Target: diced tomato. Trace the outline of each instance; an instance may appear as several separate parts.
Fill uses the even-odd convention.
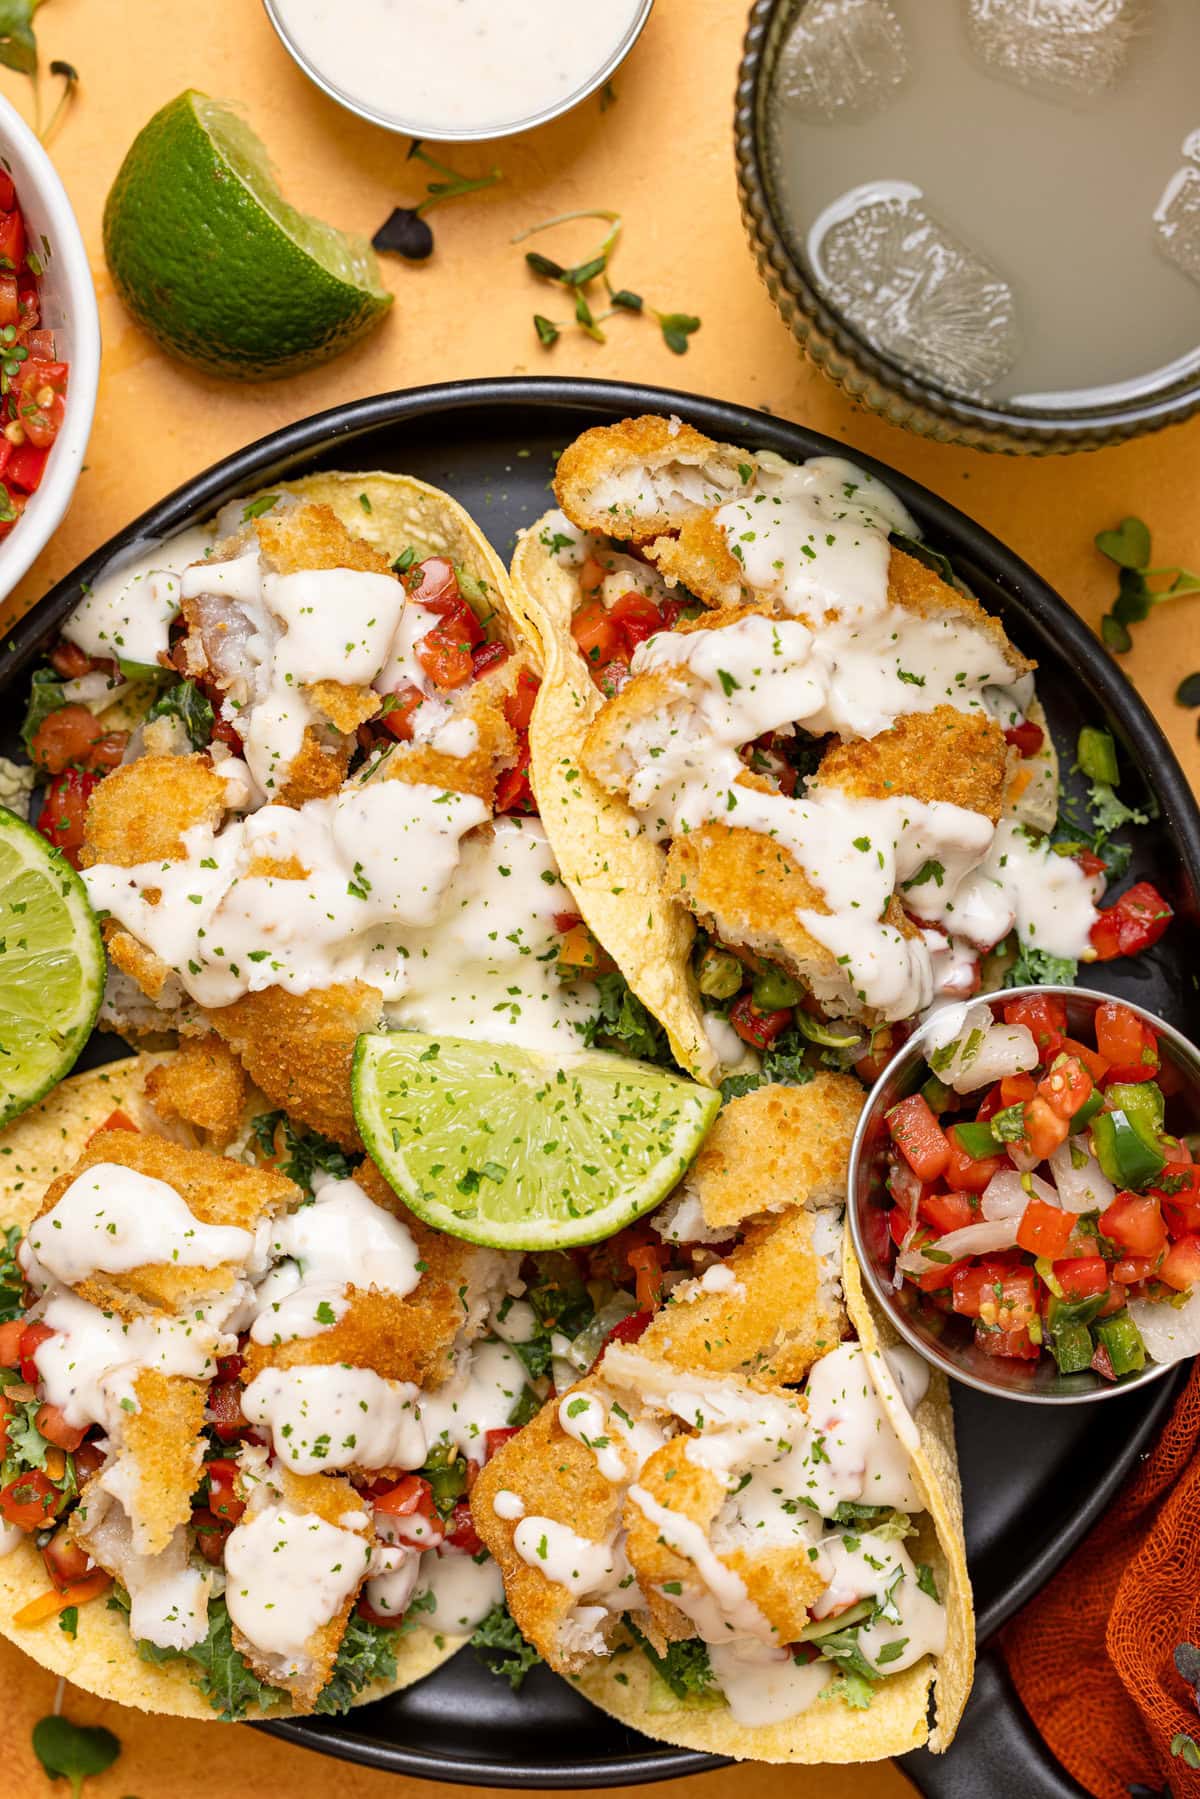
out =
[[[1002,1008],[1005,1021],[1010,1024],[1023,1024],[1029,1029],[1040,1051],[1042,1060],[1046,1061],[1061,1048],[1067,1029],[1067,1015],[1064,1003],[1059,999],[1039,994],[1008,1003]]]
[[[60,362],[45,362],[32,357],[23,363],[21,373],[15,378],[14,385],[17,391],[17,417],[29,441],[38,448],[46,448],[55,441],[64,418],[68,365]]]
[[[477,1555],[483,1547],[482,1543],[475,1529],[469,1500],[461,1499],[455,1505],[445,1536],[445,1542],[470,1555]]]
[[[47,1441],[67,1453],[73,1453],[83,1441],[87,1427],[78,1428],[71,1425],[60,1407],[49,1403],[43,1403],[39,1407],[35,1417],[36,1428]]]
[[[0,1490],[0,1517],[6,1522],[28,1532],[40,1529],[49,1523],[57,1511],[62,1495],[45,1474],[39,1470],[32,1470],[18,1475]]]
[[[32,736],[30,748],[32,758],[38,766],[52,774],[59,774],[72,765],[87,765],[93,745],[105,734],[88,707],[78,704],[69,704],[48,713]]]
[[[592,667],[593,682],[606,698],[612,698],[624,688],[631,676],[630,659],[628,653],[622,648],[618,648],[604,662]]]
[[[243,1356],[236,1354],[218,1357],[216,1365],[217,1373],[216,1378],[221,1381],[236,1381],[242,1372],[244,1365]]]
[[[15,205],[15,189],[12,201],[0,217],[0,261],[14,271],[19,269],[25,257],[26,247],[26,236],[23,215]]]
[[[1022,1073],[1004,1077],[1000,1083],[1000,1092],[1001,1108],[1005,1109],[1016,1104],[1023,1104],[1033,1099],[1038,1091],[1033,1075]]]
[[[1095,1017],[1095,1027],[1099,1052],[1109,1064],[1108,1079],[1120,1082],[1135,1082],[1154,1078],[1159,1064],[1157,1040],[1153,1031],[1131,1010],[1117,1002],[1107,1001],[1098,1008]]]
[[[1089,879],[1106,872],[1106,866],[1103,858],[1091,851],[1085,849],[1077,852],[1072,858]]]
[[[979,1221],[979,1213],[964,1193],[958,1192],[938,1193],[934,1192],[919,1201],[919,1216],[939,1236]]]
[[[404,1474],[398,1482],[386,1487],[380,1492],[372,1491],[372,1502],[375,1509],[391,1516],[408,1516],[418,1513],[431,1518],[434,1510],[432,1486],[425,1479],[413,1474]]]
[[[434,556],[413,565],[401,575],[401,579],[407,590],[424,606],[432,610],[439,610],[443,602],[457,602],[462,599],[453,564],[446,558]]]
[[[77,679],[101,666],[106,666],[84,652],[79,646],[61,638],[49,654],[49,660],[56,673],[64,680]],[[0,474],[4,469],[0,465]]]
[[[1200,1281],[1200,1233],[1183,1237],[1171,1245],[1159,1271],[1159,1278],[1177,1291],[1184,1291]]]
[[[768,1012],[760,1012],[754,1007],[750,994],[743,994],[734,1003],[730,1010],[730,1022],[741,1039],[756,1048],[765,1048],[793,1023],[793,1013],[791,1007]]]
[[[1009,1165],[1006,1158],[999,1155],[972,1159],[959,1145],[952,1128],[946,1133],[950,1148],[950,1156],[944,1176],[951,1188],[964,1193],[982,1193],[995,1175]]]
[[[953,1284],[953,1309],[963,1315],[981,1318],[985,1324],[996,1325],[1003,1331],[1023,1329],[1038,1312],[1035,1274],[1030,1267],[1002,1263],[992,1258],[986,1258],[956,1275]]]
[[[1143,881],[1134,884],[1100,915],[1091,932],[1091,941],[1099,960],[1110,960],[1117,956],[1138,954],[1159,940],[1173,917],[1172,908],[1151,883]]]
[[[485,1432],[486,1459],[490,1460],[505,1444],[519,1433],[519,1427],[508,1426],[489,1429]]]
[[[44,361],[53,361],[57,358],[54,332],[48,329],[32,329],[27,331],[27,345],[30,355]]]
[[[636,1274],[635,1297],[639,1311],[651,1312],[661,1303],[663,1288],[663,1265],[668,1253],[663,1245],[644,1244],[630,1250],[627,1257],[629,1267]]]
[[[77,1480],[81,1486],[106,1463],[107,1455],[94,1440],[86,1439],[75,1453],[74,1460]]]
[[[604,1339],[605,1347],[610,1343],[632,1343],[638,1341],[649,1325],[654,1314],[648,1309],[633,1313],[613,1325]]]
[[[1020,1142],[1027,1153],[1036,1157],[1039,1161],[1047,1159],[1069,1136],[1069,1121],[1058,1113],[1039,1095],[1025,1102],[1024,1115],[1024,1134]]]
[[[0,171],[0,211],[9,212],[16,207],[16,191],[12,179],[7,173]]]
[[[1100,1216],[1099,1230],[1134,1258],[1154,1258],[1166,1246],[1167,1232],[1158,1200],[1152,1196],[1126,1190],[1118,1193],[1111,1204]]]
[[[209,1508],[214,1515],[232,1525],[237,1523],[245,1509],[245,1502],[238,1497],[236,1485],[238,1470],[238,1463],[230,1458],[216,1458],[204,1465],[209,1484]]]
[[[1041,749],[1044,742],[1044,731],[1040,726],[1029,720],[1024,720],[1020,724],[1007,728],[1004,733],[1006,742],[1017,748],[1022,758],[1027,759],[1036,755]]]
[[[207,1416],[221,1442],[232,1442],[248,1429],[248,1421],[243,1414],[241,1406],[241,1384],[235,1381],[216,1380],[209,1386]]]
[[[663,628],[663,618],[658,606],[649,597],[636,592],[629,592],[619,597],[609,610],[609,618],[617,628],[627,650],[631,654],[637,645]]]
[[[528,731],[536,698],[540,687],[539,679],[527,669],[521,669],[515,690],[506,699],[504,708],[507,721],[514,731],[521,732]]]
[[[1102,1055],[1095,1048],[1068,1037],[1064,1039],[1063,1051],[1081,1063],[1091,1076],[1094,1083],[1100,1084],[1108,1074],[1110,1065]]]
[[[426,697],[415,684],[406,684],[393,696],[395,703],[390,709],[383,713],[379,721],[385,730],[398,740],[411,741],[413,730],[413,716]]]
[[[950,1144],[923,1096],[918,1092],[901,1101],[887,1113],[886,1119],[891,1136],[915,1174],[923,1181],[934,1181],[946,1172],[950,1159]]]
[[[1033,1342],[1026,1328],[1008,1331],[995,1330],[977,1321],[975,1333],[976,1346],[985,1354],[991,1357],[1035,1361],[1041,1356],[1041,1345]]]
[[[20,1345],[26,1326],[22,1319],[17,1319],[0,1325],[0,1367],[15,1368],[20,1360]]]
[[[93,773],[69,769],[48,784],[36,828],[53,845],[58,848],[73,866],[77,866],[79,850],[83,844],[87,809],[91,794],[101,777]]]
[[[528,742],[524,741],[521,745],[517,762],[513,767],[502,772],[497,780],[494,807],[496,814],[515,813],[536,814],[537,806],[530,779],[530,752]]]
[[[42,1322],[35,1322],[24,1326],[19,1346],[19,1365],[22,1378],[28,1385],[36,1386],[41,1378],[35,1359],[38,1347],[55,1334],[52,1328]]]
[[[1174,1162],[1169,1163],[1159,1176],[1157,1186],[1149,1191],[1162,1202],[1165,1217],[1172,1234],[1179,1235],[1200,1232],[1200,1165]]]
[[[1035,1197],[1030,1199],[1019,1223],[1017,1241],[1020,1248],[1035,1256],[1058,1257],[1065,1251],[1075,1225],[1075,1215]]]
[[[607,662],[620,642],[620,633],[600,598],[586,601],[574,614],[571,626],[572,635],[584,658],[593,666]]]
[[[473,678],[477,679],[484,674],[501,666],[506,662],[510,654],[508,647],[498,640],[478,644],[472,653],[472,666]]]
[[[191,1520],[194,1530],[196,1547],[211,1565],[218,1567],[223,1563],[225,1543],[234,1526],[216,1517],[210,1509],[200,1507],[193,1510]]]
[[[138,1133],[139,1127],[122,1109],[117,1108],[110,1113],[98,1130],[89,1141],[93,1141],[96,1136],[108,1131],[120,1131]]]
[[[1109,1267],[1102,1256],[1091,1255],[1053,1261],[1052,1273],[1062,1288],[1065,1299],[1073,1301],[1089,1298],[1107,1289],[1110,1283]]]
[[[1043,1100],[1061,1117],[1068,1120],[1074,1117],[1094,1092],[1094,1083],[1090,1074],[1077,1058],[1068,1056],[1057,1062],[1038,1084],[1038,1092]]]
[[[946,1291],[952,1291],[953,1281],[956,1275],[971,1266],[970,1262],[964,1260],[953,1263],[935,1265],[916,1276],[915,1283],[920,1290],[928,1295]]]
[[[53,1585],[60,1591],[69,1585],[85,1578],[91,1573],[93,1565],[90,1557],[74,1542],[65,1525],[59,1528],[42,1550],[42,1556]]]
[[[29,443],[14,447],[3,471],[6,480],[27,494],[35,492],[41,483],[49,453],[47,449],[40,449]],[[3,318],[2,285],[0,283],[0,325],[6,322]]]
[[[20,316],[19,287],[15,274],[5,272],[0,274],[0,327],[14,326],[18,324]]]
[[[478,623],[465,605],[462,610],[448,614],[415,645],[416,657],[437,688],[446,691],[453,690],[471,679],[473,671],[472,653],[475,641],[464,621],[468,616],[478,631]]]
[[[1123,1257],[1113,1264],[1112,1273],[1114,1281],[1126,1286],[1140,1284],[1154,1277],[1159,1269],[1162,1258],[1161,1254],[1153,1257]]]

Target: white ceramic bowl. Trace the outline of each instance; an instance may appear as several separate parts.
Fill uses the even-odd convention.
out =
[[[52,449],[42,481],[13,530],[0,543],[0,600],[6,597],[41,552],[68,509],[84,459],[94,413],[100,362],[100,337],[97,301],[84,245],[70,201],[46,150],[12,105],[0,97],[0,164],[12,177],[31,241],[43,260],[41,280],[42,324],[54,331],[58,358],[70,364],[64,424]]]

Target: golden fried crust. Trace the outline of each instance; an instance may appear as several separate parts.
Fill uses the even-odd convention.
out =
[[[565,450],[558,461],[554,484],[558,503],[577,527],[638,543],[677,529],[686,518],[718,502],[723,491],[735,492],[740,484],[738,468],[749,460],[746,452],[711,440],[687,424],[658,415],[646,415],[586,431]]]
[[[474,722],[477,740],[475,747],[464,756],[452,756],[421,742],[398,742],[388,746],[381,779],[400,779],[415,785],[422,784],[478,797],[490,810],[494,803],[498,774],[517,763],[518,739],[506,716],[505,703],[516,688],[521,670],[533,671],[528,658],[521,654],[510,656],[498,669],[487,673],[467,689],[454,709]]]
[[[348,1149],[360,1147],[350,1096],[350,1068],[358,1035],[378,1029],[383,1001],[378,989],[357,981],[295,995],[277,987],[247,994],[231,1004],[206,1013],[210,1023],[240,1059],[247,1074],[274,1105]]]
[[[270,796],[273,802],[295,808],[310,800],[329,797],[337,793],[343,783],[354,746],[353,736],[334,743],[324,743],[311,725],[306,724],[300,749],[288,765],[286,780]]]
[[[698,1279],[676,1286],[668,1304],[657,1313],[639,1343],[639,1350],[686,1372],[717,1375],[728,1374],[786,1384],[801,1381],[813,1364],[839,1342],[846,1322],[832,1282],[824,1287],[820,1260],[813,1247],[813,1216],[807,1208],[792,1206],[780,1214],[757,1219],[748,1226],[742,1241],[724,1260],[737,1285],[717,1293],[705,1291]]]
[[[584,769],[609,792],[624,797],[628,794],[634,765],[626,748],[630,732],[646,719],[661,717],[671,706],[685,699],[687,690],[680,678],[668,669],[652,668],[636,675],[601,708],[588,727],[579,752],[579,759]]]
[[[307,502],[299,506],[276,514],[267,514],[256,521],[255,528],[262,551],[273,571],[285,575],[313,570],[342,568],[393,576],[389,561],[380,552],[346,529],[331,508],[321,503]]]
[[[382,696],[372,688],[344,685],[332,680],[323,680],[307,686],[304,691],[313,704],[334,727],[344,733],[351,733],[377,713],[382,703]]]
[[[222,1150],[239,1131],[246,1094],[246,1081],[242,1068],[233,1053],[214,1031],[202,1037],[184,1042],[174,1055],[148,1072],[145,1082],[145,1092],[156,1112],[165,1122],[182,1121],[205,1133],[211,1149]]]
[[[884,799],[905,796],[927,803],[946,802],[982,814],[995,823],[1001,814],[1007,775],[1008,747],[998,724],[982,713],[964,713],[946,704],[927,712],[909,714],[875,738],[834,743],[823,756],[814,784],[839,789],[858,799]]]
[[[717,522],[713,513],[706,513],[683,520],[676,536],[660,536],[647,549],[654,565],[671,585],[680,584],[709,606],[715,608],[730,608],[755,597],[755,590],[746,579],[742,565],[730,552],[725,531]]]
[[[181,858],[185,853],[183,833],[201,823],[216,831],[225,811],[226,784],[214,771],[206,753],[179,756],[146,756],[115,770],[95,787],[88,806],[80,865],[86,867],[101,863],[127,868],[150,862]]]
[[[47,1189],[37,1218],[45,1217],[79,1175],[100,1164],[115,1164],[169,1184],[200,1223],[233,1227],[252,1232],[261,1218],[271,1216],[300,1197],[299,1189],[282,1175],[216,1156],[208,1151],[187,1148],[146,1132],[115,1129],[99,1131],[91,1138],[73,1169],[57,1177]],[[153,1263],[118,1274],[98,1272],[76,1284],[76,1290],[91,1303],[128,1319],[156,1311],[180,1312],[203,1296],[229,1289],[240,1274],[240,1264],[229,1263],[210,1269]],[[37,1227],[36,1219],[29,1236],[36,1253]]]
[[[338,1612],[306,1641],[305,1650],[311,1665],[305,1672],[289,1681],[282,1680],[277,1667],[233,1625],[232,1632],[234,1645],[262,1680],[289,1691],[294,1713],[311,1712],[332,1671],[347,1623],[358,1597],[358,1588],[351,1590]],[[348,1479],[326,1475],[299,1476],[276,1464],[271,1470],[271,1482],[281,1490],[283,1502],[294,1512],[312,1514],[342,1529],[349,1529],[343,1519],[356,1513],[364,1516],[364,1524],[352,1528],[363,1544],[362,1575],[365,1579],[369,1549],[375,1540],[369,1509]]]
[[[765,1085],[724,1105],[686,1177],[686,1187],[699,1199],[706,1223],[713,1228],[734,1227],[753,1214],[813,1203],[820,1205],[845,1199],[851,1144],[864,1101],[864,1088],[853,1076],[821,1070],[804,1086]]]
[[[890,602],[920,616],[935,616],[949,611],[988,635],[1007,660],[1015,678],[1036,668],[1037,664],[1022,655],[1009,641],[1000,621],[986,611],[973,596],[950,586],[931,568],[893,546],[890,556],[888,574],[888,597]]]
[[[524,1561],[513,1544],[517,1521],[497,1517],[494,1506],[497,1493],[510,1489],[522,1498],[526,1515],[559,1521],[593,1543],[610,1540],[619,1521],[623,1489],[600,1474],[593,1452],[563,1431],[558,1421],[559,1396],[545,1404],[534,1419],[490,1457],[471,1490],[472,1515],[477,1533],[501,1569],[509,1609],[520,1630],[556,1671],[569,1675],[592,1659],[585,1653],[565,1651],[559,1642],[560,1627],[577,1603],[573,1593]],[[593,1393],[608,1398],[600,1380],[588,1378],[569,1389],[571,1395]]]
[[[161,1000],[167,983],[173,979],[174,971],[160,957],[110,920],[102,928],[108,960],[121,972],[129,976],[152,1002],[157,1003]]]
[[[197,1484],[203,1457],[206,1390],[202,1383],[169,1376],[151,1368],[139,1372],[134,1387],[138,1410],[126,1416],[122,1426],[122,1448],[134,1458],[138,1472],[131,1520],[138,1529],[143,1554],[154,1555],[166,1548],[179,1525],[188,1523],[191,1513],[191,1498]]]

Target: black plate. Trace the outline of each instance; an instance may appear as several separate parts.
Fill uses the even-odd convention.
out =
[[[715,437],[800,457],[847,453],[844,445],[746,409],[647,387],[578,380],[500,379],[418,389],[356,402],[286,428],[214,466],[150,510],[56,586],[12,631],[0,679],[10,742],[22,709],[17,679],[107,563],[139,539],[163,537],[208,516],[228,498],[273,480],[326,468],[380,467],[408,471],[447,488],[465,504],[505,555],[516,531],[552,503],[548,485],[555,453],[587,425],[632,413],[674,411]],[[946,502],[881,464],[855,458],[889,483],[984,604],[1002,617],[1017,644],[1040,661],[1039,689],[1067,768],[1081,724],[1107,722],[1126,750],[1123,795],[1136,798],[1139,772],[1159,817],[1138,832],[1132,878],[1147,875],[1169,893],[1181,915],[1157,948],[1136,961],[1099,968],[1094,983],[1132,998],[1187,1030],[1196,1013],[1191,970],[1200,959],[1200,814],[1168,744],[1146,708],[1080,620],[1029,567]],[[518,1697],[482,1669],[469,1649],[419,1685],[339,1720],[285,1720],[262,1727],[297,1744],[390,1770],[446,1781],[536,1787],[611,1785],[672,1778],[719,1765],[707,1756],[658,1745],[607,1719],[543,1669],[535,1671]],[[1014,1407],[961,1388],[954,1393],[970,1561],[982,1638],[987,1638],[1037,1590],[1098,1514],[1165,1418],[1178,1383],[1170,1380],[1097,1408]],[[984,1661],[979,1690],[953,1753],[939,1762],[920,1752],[904,1763],[928,1795],[954,1792],[958,1799],[1018,1790],[995,1777],[1006,1755],[1025,1799],[1060,1799],[1074,1791],[1028,1736],[995,1664]],[[106,1060],[119,1046],[99,1035],[88,1048],[88,1060]]]

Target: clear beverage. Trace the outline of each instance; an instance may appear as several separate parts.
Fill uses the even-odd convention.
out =
[[[1200,0],[801,0],[776,65],[769,104],[768,134],[777,208],[793,251],[834,310],[871,346],[958,395],[1056,410],[1133,397],[1200,368]]]

